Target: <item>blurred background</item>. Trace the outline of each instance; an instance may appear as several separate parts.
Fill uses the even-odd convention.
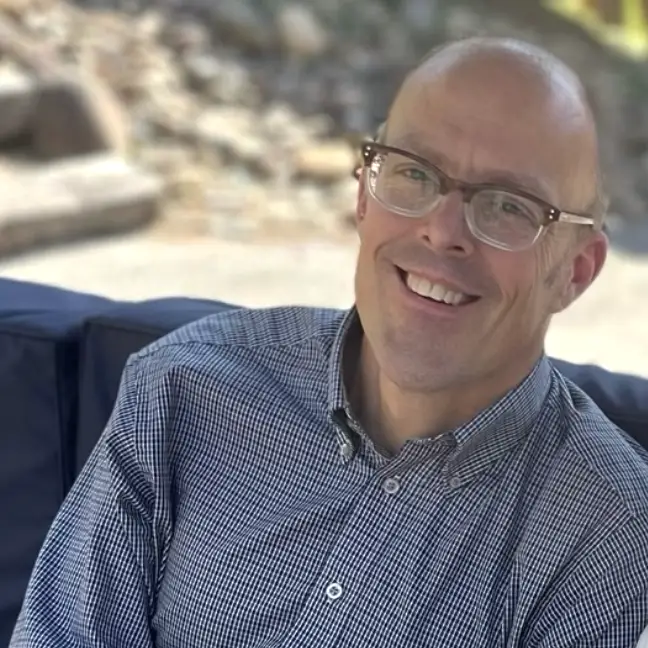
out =
[[[125,300],[180,295],[219,299],[257,306],[291,303],[346,307],[351,304],[356,241],[353,225],[355,182],[351,176],[358,142],[377,128],[404,73],[431,48],[447,40],[476,34],[511,35],[542,45],[568,62],[583,78],[598,119],[606,184],[613,203],[609,222],[613,249],[602,277],[578,303],[555,320],[548,342],[549,353],[578,362],[594,362],[612,369],[648,375],[648,219],[648,0],[136,0],[130,1],[0,0],[0,276],[50,283]]]

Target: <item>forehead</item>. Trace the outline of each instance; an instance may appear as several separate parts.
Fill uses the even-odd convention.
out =
[[[585,158],[583,144],[583,116],[569,96],[562,96],[558,91],[552,95],[541,85],[519,83],[515,78],[479,75],[441,75],[431,78],[413,79],[404,86],[389,115],[388,143],[418,152],[440,166],[447,172],[466,181],[492,181],[495,176],[517,176],[526,181],[517,183],[528,189],[542,189],[540,197],[553,201],[574,199],[574,188],[579,182]]]

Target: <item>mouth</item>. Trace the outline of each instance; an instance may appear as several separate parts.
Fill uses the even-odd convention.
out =
[[[480,297],[462,292],[438,282],[436,283],[418,275],[406,271],[400,268],[397,268],[398,275],[405,289],[414,295],[426,301],[446,308],[449,310],[457,310],[474,303],[480,299]]]

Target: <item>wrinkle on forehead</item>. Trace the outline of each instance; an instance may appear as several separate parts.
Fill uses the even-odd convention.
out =
[[[426,60],[407,77],[390,110],[388,132],[395,135],[410,134],[423,140],[437,128],[443,128],[446,139],[454,136],[458,142],[479,133],[475,146],[494,151],[498,151],[498,141],[518,144],[519,152],[537,158],[543,168],[555,167],[560,183],[561,200],[569,202],[563,209],[586,209],[596,192],[598,161],[598,150],[595,126],[582,85],[573,71],[549,53],[516,41],[493,39],[471,39],[453,44]]]

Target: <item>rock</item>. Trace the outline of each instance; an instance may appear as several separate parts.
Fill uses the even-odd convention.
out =
[[[137,163],[143,168],[155,174],[163,183],[163,194],[166,201],[173,207],[182,207],[193,210],[207,210],[206,194],[211,175],[215,171],[215,167],[207,167],[199,162],[186,147],[175,144],[156,143],[146,147],[137,153]]]
[[[410,31],[421,33],[425,32],[430,33],[433,29],[439,6],[438,0],[406,0],[401,4],[400,11],[404,23]]]
[[[16,17],[21,17],[38,4],[36,0],[0,0],[0,12]]]
[[[357,81],[345,80],[338,84],[334,94],[336,102],[340,109],[339,119],[340,125],[344,132],[354,132],[358,133],[365,132],[371,129],[371,123],[369,118],[369,114],[366,88],[363,88]]]
[[[185,207],[204,210],[208,208],[207,199],[207,189],[209,178],[207,170],[195,164],[187,164],[180,167],[175,167],[171,172],[166,175],[164,194],[170,200]]]
[[[129,144],[129,128],[127,115],[108,87],[101,83],[99,79],[86,76],[82,79],[62,79],[39,85],[31,129],[32,151],[37,158],[46,159],[62,158],[110,150],[125,154]]]
[[[273,45],[273,36],[264,19],[259,13],[254,10],[247,0],[219,0],[208,5],[211,16],[211,22],[216,34],[226,42],[233,44],[245,50],[258,52],[267,50]]]
[[[258,136],[254,129],[253,115],[240,109],[223,107],[205,110],[197,119],[195,129],[197,139],[204,146],[213,147],[224,156],[225,161],[240,165],[254,173],[266,177],[272,174],[272,150],[262,138]]]
[[[259,96],[247,70],[236,61],[223,59],[208,52],[188,52],[182,61],[187,78],[188,85],[191,89],[217,101],[221,103],[251,106],[259,104]]]
[[[276,19],[280,42],[287,53],[292,56],[299,59],[308,59],[321,56],[326,52],[329,42],[327,31],[317,18],[311,8],[301,4],[289,4],[280,8]]]
[[[176,169],[180,168],[186,165],[192,164],[193,158],[192,152],[180,144],[176,143],[153,142],[143,147],[136,152],[138,163],[144,168],[162,177],[166,177],[174,173]]]
[[[146,123],[145,131],[152,137],[172,137],[184,142],[192,141],[195,128],[195,120],[200,109],[190,95],[176,93],[169,89],[159,88],[141,101],[137,113],[140,119]]]
[[[255,183],[252,177],[245,172],[236,170],[226,173],[217,181],[211,183],[207,190],[209,222],[209,230],[211,234],[225,239],[239,239],[248,237],[251,233],[257,229],[261,220],[260,215],[267,216],[267,192]]]
[[[283,103],[273,103],[259,116],[257,126],[262,135],[287,149],[293,149],[307,145],[314,139],[326,137],[332,129],[332,125],[327,117],[320,115],[309,118],[305,118],[299,115],[289,106]]]
[[[333,182],[350,175],[354,167],[355,159],[354,153],[344,141],[331,141],[329,142],[314,142],[296,152],[294,159],[294,166],[297,176],[325,183]]]
[[[222,63],[220,59],[211,53],[202,51],[189,51],[182,59],[183,66],[186,74],[189,87],[196,92],[204,92],[210,88],[210,86],[218,81],[222,74]]]
[[[483,27],[483,23],[478,14],[466,7],[458,6],[450,8],[445,17],[445,30],[452,39],[458,39],[470,37],[476,33]]]
[[[165,28],[165,19],[161,12],[156,8],[148,8],[144,13],[139,16],[137,20],[131,23],[136,31],[138,39],[149,41],[159,41]]]
[[[3,190],[0,194],[0,254],[13,254],[33,248],[102,234],[122,232],[137,228],[152,221],[159,213],[160,182],[154,177],[138,170],[112,154],[105,153],[93,156],[85,156],[72,160],[5,171],[2,178]]]
[[[183,54],[189,52],[203,52],[209,49],[211,37],[206,26],[195,21],[185,18],[180,18],[182,19],[166,21],[160,35],[160,40],[161,44],[178,54]]]
[[[37,90],[37,85],[33,77],[11,66],[5,65],[0,70],[0,132],[0,145],[25,133],[31,125],[35,109]]]
[[[103,138],[106,143],[106,148],[123,156],[128,155],[131,140],[130,119],[128,112],[111,87],[95,75],[86,74],[80,80],[80,84],[83,89],[80,98],[87,112],[88,120],[93,120],[98,131],[102,133]]]

